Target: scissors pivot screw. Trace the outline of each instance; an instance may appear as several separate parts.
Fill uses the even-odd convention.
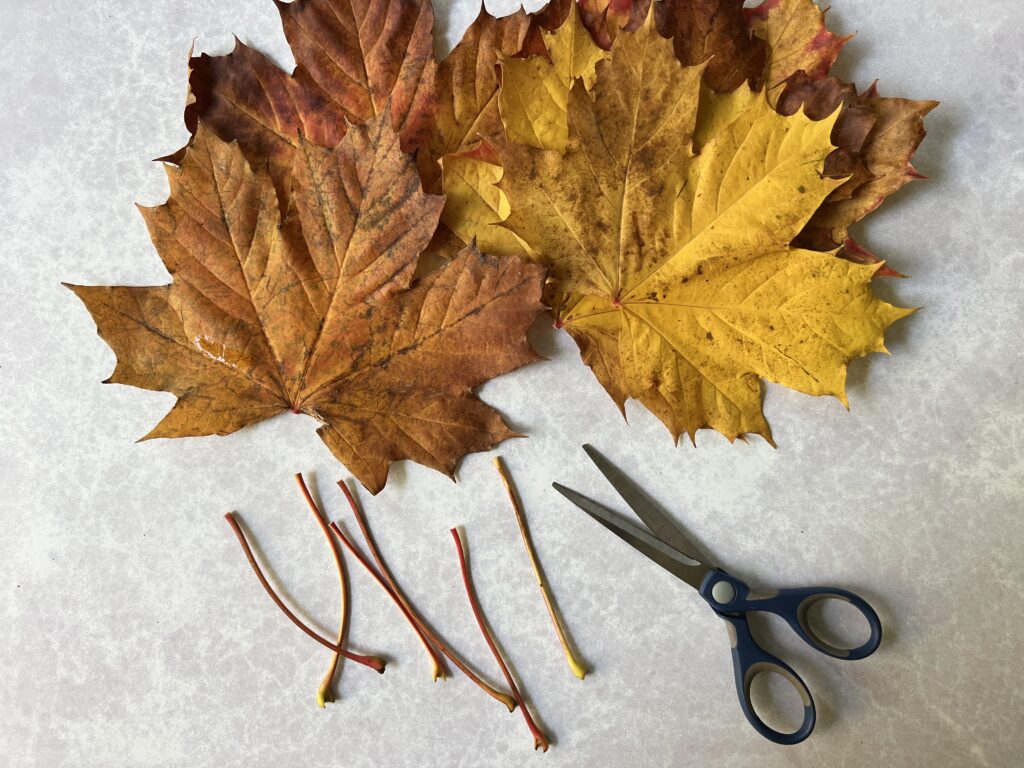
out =
[[[727,605],[735,599],[736,593],[735,589],[729,582],[722,580],[714,584],[711,591],[712,598],[720,605]]]

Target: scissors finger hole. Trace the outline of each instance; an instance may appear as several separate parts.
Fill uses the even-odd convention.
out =
[[[785,734],[795,733],[803,724],[805,717],[805,707],[808,703],[803,692],[789,676],[773,666],[765,666],[755,672],[749,681],[749,702],[758,719],[772,730]]]
[[[843,597],[826,595],[807,604],[803,612],[803,618],[807,631],[822,645],[839,650],[849,650],[860,647],[867,643],[871,635],[871,627],[865,615],[855,606]]]

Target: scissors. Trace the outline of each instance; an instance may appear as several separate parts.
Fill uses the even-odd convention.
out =
[[[782,617],[803,641],[819,652],[838,659],[849,660],[866,658],[877,649],[881,640],[881,624],[875,611],[865,600],[850,591],[829,587],[794,588],[755,592],[743,581],[727,573],[706,555],[627,477],[591,446],[583,445],[584,449],[604,476],[637,515],[646,527],[634,523],[592,500],[555,482],[553,487],[589,515],[649,558],[698,591],[700,595],[726,623],[731,642],[735,684],[742,711],[752,727],[765,738],[779,744],[797,744],[809,736],[815,726],[816,712],[810,691],[797,673],[782,660],[763,650],[754,639],[746,617],[749,612],[767,612]],[[796,690],[803,705],[803,721],[796,731],[788,733],[775,730],[762,721],[751,703],[751,686],[753,679],[763,672],[777,673]],[[823,600],[847,601],[862,614],[870,628],[870,637],[862,646],[847,649],[830,644],[815,633],[808,620],[809,608]]]

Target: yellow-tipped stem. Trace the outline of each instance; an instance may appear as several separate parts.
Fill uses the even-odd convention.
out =
[[[294,477],[301,493],[311,510],[330,548],[334,561],[339,584],[340,604],[340,615],[336,642],[339,647],[344,646],[347,631],[348,603],[348,587],[340,550],[328,527],[322,512],[311,496],[301,473],[296,473]],[[334,692],[334,683],[338,670],[341,654],[333,652],[328,669],[317,691],[316,699],[318,707],[325,708],[328,702],[333,703],[336,699]]]
[[[386,591],[433,645],[475,684],[491,697],[503,704],[511,713],[518,705],[513,696],[496,688],[483,680],[443,639],[404,596],[386,566],[373,537],[366,520],[347,485],[344,481],[339,481],[339,485],[343,491],[363,535],[372,554],[383,569],[387,577],[378,571],[343,533],[335,521],[331,523],[330,527],[360,563]],[[394,588],[389,586],[389,582],[394,584]]]
[[[583,664],[575,657],[561,621],[552,595],[546,582],[532,542],[527,523],[516,493],[501,456],[494,458],[494,463],[510,499],[520,531],[522,539],[553,626],[566,658],[568,665],[574,676],[581,680],[584,679],[587,671]]]
[[[419,638],[430,659],[432,681],[447,679],[443,663],[424,629],[424,623],[407,599],[392,575],[377,547],[363,515],[352,493],[344,481],[339,480],[338,485],[342,491],[356,520],[368,548],[377,566],[377,571],[368,566],[368,570],[397,605]],[[356,551],[353,546],[349,548],[355,555]],[[341,530],[334,526],[335,531]],[[361,555],[356,556],[361,559]]]

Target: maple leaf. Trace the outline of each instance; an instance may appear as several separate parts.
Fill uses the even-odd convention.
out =
[[[765,81],[770,88],[780,84],[799,70],[813,78],[820,78],[827,75],[843,47],[854,35],[840,36],[829,31],[824,20],[827,10],[822,11],[814,0],[765,0],[757,6],[744,10],[753,33],[768,43]]]
[[[503,221],[509,214],[508,196],[497,186],[503,174],[499,149],[508,141],[520,142],[541,148],[563,150],[568,135],[567,104],[570,87],[578,78],[588,85],[594,83],[596,62],[606,57],[607,53],[594,44],[583,26],[579,10],[571,5],[562,24],[552,31],[533,24],[534,36],[515,57],[503,54],[494,58],[501,68],[500,94],[496,91],[494,102],[497,106],[491,117],[504,122],[503,129],[493,129],[473,145],[453,152],[442,158],[444,191],[448,199],[441,220],[464,242],[475,240],[484,251],[497,254],[521,253],[521,242],[508,230],[493,226]]]
[[[707,63],[704,75],[704,82],[716,92],[731,91],[747,81],[753,87],[760,87],[768,55],[768,47],[764,40],[754,35],[747,23],[743,7],[743,0],[693,0],[686,2],[668,0],[655,3],[656,22],[659,33],[672,39],[676,56],[681,63],[688,66]]]
[[[444,199],[423,192],[413,157],[404,153],[387,111],[360,126],[351,126],[336,149],[321,148],[299,137],[294,151],[289,212],[283,217],[269,170],[248,163],[238,143],[224,143],[201,123],[180,167],[167,167],[172,191],[166,204],[143,210],[153,241],[173,281],[158,287],[69,287],[83,300],[118,360],[110,381],[178,395],[176,405],[145,438],[225,434],[288,410],[307,413],[323,423],[318,432],[334,454],[374,494],[384,486],[391,461],[408,458],[451,475],[459,458],[515,435],[497,413],[473,395],[473,389],[489,379],[537,359],[524,334],[538,312],[543,270],[511,258],[484,256],[471,246],[443,268],[411,285],[419,254],[433,235]]]
[[[583,23],[591,33],[596,43],[606,50],[610,49],[615,38],[623,31],[632,31],[639,27],[645,17],[650,6],[650,0],[641,0],[637,2],[630,0],[578,0]]]
[[[189,57],[189,94],[185,111],[185,125],[194,135],[201,120],[225,141],[237,140],[250,163],[268,161],[271,177],[284,201],[289,191],[288,178],[300,135],[319,146],[334,147],[342,139],[348,123],[361,123],[386,112],[390,114],[393,127],[401,133],[402,149],[411,152],[430,132],[433,107],[433,79],[436,66],[433,53],[433,12],[430,0],[275,0],[296,65],[292,75],[283,71],[262,54],[237,40],[233,52],[226,55]],[[177,162],[183,157],[184,149],[165,159]]]
[[[563,85],[549,57],[550,44],[560,71],[587,67],[576,63],[575,43],[592,55],[604,55],[585,36],[566,34],[573,26],[564,24],[574,4],[560,0],[529,16],[520,10],[510,16],[495,19],[483,8],[460,42],[438,67],[435,127],[429,140],[420,148],[417,158],[426,189],[443,190],[447,197],[434,251],[440,253],[477,236],[477,245],[486,252],[497,254],[517,253],[520,248],[508,232],[487,225],[502,221],[508,212],[507,198],[495,185],[502,173],[497,149],[506,142],[506,130],[500,114],[500,82],[526,76],[526,69],[536,67],[540,77],[554,79],[553,87],[562,90],[562,104],[555,107],[553,120],[565,131],[565,103],[569,84]],[[550,29],[559,29],[556,46]],[[513,129],[513,139],[522,139]]]
[[[442,165],[446,165],[448,180],[452,185],[439,227],[424,259],[424,265],[440,263],[451,256],[464,243],[453,229],[466,217],[479,222],[493,215],[488,200],[482,198],[476,185],[456,182],[460,174],[478,178],[486,186],[496,169],[468,158],[490,158],[494,147],[505,142],[505,130],[500,117],[498,104],[500,80],[497,69],[498,61],[544,45],[541,36],[545,30],[557,27],[564,21],[572,0],[555,0],[536,13],[528,14],[520,9],[511,15],[495,19],[483,7],[458,44],[438,66],[435,81],[435,120],[430,134],[417,153],[418,165],[425,189],[434,193],[442,190]],[[487,239],[478,244],[486,251],[495,253]]]
[[[528,14],[521,9],[508,16],[496,18],[483,7],[460,41],[438,66],[435,82],[435,117],[430,135],[419,149],[418,162],[425,189],[432,192],[440,190],[442,161],[445,157],[474,151],[481,141],[497,146],[505,140],[505,131],[499,112],[500,79],[497,67],[500,60],[544,50],[543,33],[562,26],[572,5],[571,0],[554,0],[537,12]]]
[[[543,48],[527,58],[500,57],[502,80],[498,103],[505,129],[505,140],[531,145],[542,149],[563,150],[568,136],[567,107],[569,91],[576,80],[580,79],[589,90],[596,77],[595,69],[596,63],[607,56],[606,52],[594,43],[583,24],[578,9],[574,6],[565,22],[554,31],[542,33],[539,43]]]
[[[431,134],[418,153],[418,162],[425,189],[439,192],[441,175],[439,163],[445,156],[470,150],[483,139],[492,143],[500,142],[505,133],[498,110],[498,94],[500,82],[496,67],[501,56],[516,54],[521,50],[532,19],[522,10],[502,18],[495,18],[482,7],[475,21],[469,26],[462,39],[439,65],[436,78],[435,119]]]
[[[910,311],[893,307],[872,296],[869,283],[877,267],[860,265],[789,245],[823,202],[844,181],[821,174],[834,147],[829,138],[837,115],[816,122],[802,113],[787,117],[773,110],[763,93],[739,89],[721,115],[698,117],[703,67],[680,67],[669,41],[657,35],[650,15],[640,30],[616,37],[610,61],[601,62],[592,95],[578,82],[568,100],[569,140],[564,154],[511,143],[505,151],[502,186],[512,210],[503,226],[521,240],[523,256],[545,264],[563,299],[557,318],[579,343],[583,357],[621,408],[627,396],[640,400],[664,421],[675,437],[710,425],[731,439],[748,432],[772,438],[761,411],[759,379],[765,378],[812,395],[831,394],[845,402],[845,374],[849,359],[883,349],[883,329]],[[691,152],[695,134],[702,152]]]
[[[511,210],[507,195],[499,186],[504,172],[498,150],[488,142],[481,142],[472,149],[446,156],[442,161],[443,173],[443,185],[446,201],[442,216],[445,225],[464,243],[475,242],[485,252],[501,255],[515,255],[522,252],[522,244],[514,233],[497,225],[507,218]]]
[[[854,86],[831,77],[814,79],[801,72],[790,77],[775,106],[783,114],[793,114],[801,109],[814,120],[841,108],[831,139],[837,148],[827,160],[824,173],[835,178],[848,177],[829,197],[808,223],[796,243],[820,250],[829,250],[849,241],[848,228],[873,211],[890,195],[911,181],[923,178],[910,163],[911,158],[925,136],[923,118],[939,104],[935,101],[879,97],[875,84],[859,95]],[[843,253],[849,258],[867,259],[851,241]]]
[[[731,91],[746,79],[752,87],[759,87],[763,81],[775,87],[800,70],[817,79],[826,75],[843,47],[853,36],[837,36],[826,28],[825,14],[813,0],[765,0],[755,7],[745,8],[743,0],[653,0],[657,28],[663,36],[672,38],[679,61],[688,66],[709,62],[704,76],[709,86],[717,92]],[[648,0],[578,0],[584,23],[597,43],[608,50],[620,29],[634,30],[641,24],[652,3]]]
[[[767,81],[769,101],[787,116],[803,107],[814,119],[821,119],[843,105],[831,139],[837,147],[826,163],[825,173],[835,178],[848,177],[810,221],[795,243],[816,250],[838,250],[837,256],[859,263],[880,264],[879,258],[859,246],[848,234],[848,227],[878,207],[891,194],[911,180],[922,178],[909,162],[924,136],[923,118],[938,102],[879,98],[874,86],[859,96],[853,86],[826,75],[850,37],[833,34],[826,26],[824,13],[813,0],[766,0],[754,8],[744,8],[741,0],[656,0],[654,7],[657,28],[662,35],[672,39],[678,60],[686,66],[706,63],[704,82],[710,89],[727,97],[718,104],[713,97],[702,97],[701,111],[720,121],[728,117],[731,101],[727,95],[746,79],[753,88]],[[622,0],[614,6],[619,19],[634,14],[645,4]],[[590,23],[591,15],[583,11],[584,22],[599,43],[606,37],[599,26]],[[608,7],[608,0],[579,0],[580,8]],[[899,273],[884,265],[879,274],[899,277]]]

